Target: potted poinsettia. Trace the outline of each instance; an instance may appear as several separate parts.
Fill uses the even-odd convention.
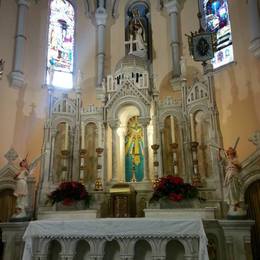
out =
[[[50,201],[52,205],[56,204],[56,208],[59,209],[84,209],[84,208],[89,206],[90,198],[90,196],[86,189],[84,185],[79,182],[73,181],[69,181],[71,182],[63,182],[53,191],[48,195],[48,201]]]
[[[171,207],[190,207],[192,203],[191,203],[194,199],[198,198],[198,189],[194,186],[188,183],[184,183],[183,179],[181,177],[169,175],[169,176],[164,177],[160,178],[158,182],[156,183],[154,187],[154,191],[152,197],[150,201],[152,203],[154,203],[159,202],[164,208],[166,204]]]

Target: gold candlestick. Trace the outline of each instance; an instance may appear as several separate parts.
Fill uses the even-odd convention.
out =
[[[95,191],[103,191],[103,188],[101,176],[100,177],[101,173],[102,165],[100,159],[101,161],[102,154],[104,150],[103,148],[99,147],[95,149],[97,150],[96,151],[98,159],[97,170],[98,174],[95,182]]]

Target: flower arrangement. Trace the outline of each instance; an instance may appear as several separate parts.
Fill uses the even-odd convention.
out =
[[[157,201],[161,199],[167,199],[174,202],[178,202],[186,199],[190,199],[197,198],[198,196],[198,189],[194,186],[188,183],[184,183],[183,179],[179,177],[170,175],[169,176],[160,178],[158,182],[155,184],[154,191],[153,195],[150,201],[152,202]]]
[[[49,200],[52,204],[52,205],[58,202],[63,202],[64,205],[68,206],[72,204],[73,204],[73,202],[82,200],[85,201],[85,205],[88,206],[90,200],[90,196],[86,190],[84,185],[78,182],[74,181],[69,181],[71,182],[63,182],[59,185],[57,189],[51,192],[48,196]]]

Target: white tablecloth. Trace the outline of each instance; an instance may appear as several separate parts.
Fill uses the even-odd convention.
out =
[[[110,240],[120,238],[131,238],[162,237],[176,238],[195,237],[199,238],[199,260],[208,260],[207,245],[207,240],[201,219],[191,220],[180,220],[158,219],[137,218],[127,219],[120,219],[101,219],[79,220],[51,220],[31,221],[24,234],[25,246],[23,260],[30,260],[32,254],[31,250],[32,246],[32,241],[34,237],[45,237],[50,239],[55,238],[70,238],[74,239],[83,238],[105,238]]]

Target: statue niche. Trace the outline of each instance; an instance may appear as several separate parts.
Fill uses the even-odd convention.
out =
[[[144,143],[143,130],[139,122],[138,121],[138,116],[132,116],[128,121],[126,138],[125,139],[125,178],[127,182],[139,182],[143,180],[144,174]]]
[[[181,168],[180,170],[181,165],[177,162],[180,161],[180,157],[181,155],[178,148],[180,143],[179,126],[178,126],[176,117],[172,116],[167,116],[164,121],[163,138],[163,162],[164,174],[165,176],[170,175],[179,175]]]
[[[149,11],[149,7],[145,3],[141,2],[136,2],[130,6],[127,10],[126,15],[126,25],[125,34],[126,54],[130,54],[151,60],[151,35]]]
[[[86,158],[86,170],[84,178],[84,183],[92,184],[96,181],[95,180],[97,173],[97,155],[96,151],[97,145],[97,128],[96,124],[92,123],[88,123],[85,127],[85,138]]]
[[[210,152],[208,144],[210,143],[210,139],[209,132],[210,126],[209,119],[206,113],[200,110],[196,112],[195,112],[194,116],[195,132],[196,140],[198,143],[198,165],[200,173],[200,176],[204,179],[210,176],[211,168]]]
[[[54,145],[53,167],[53,181],[54,183],[58,183],[62,181],[69,180],[69,176],[71,161],[70,163],[69,157],[71,145],[70,140],[70,128],[68,123],[66,122],[62,122],[57,125],[55,138]]]

